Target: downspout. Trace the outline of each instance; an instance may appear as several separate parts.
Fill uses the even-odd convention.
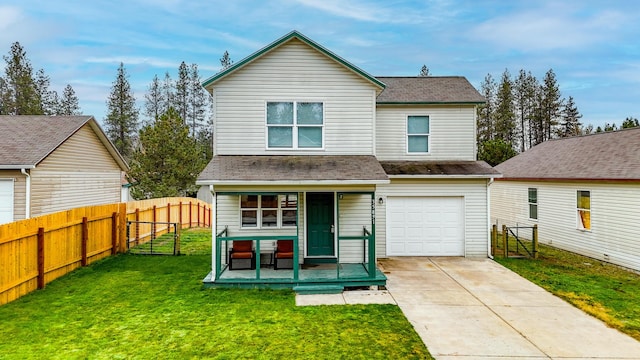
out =
[[[25,219],[29,219],[30,217],[30,203],[31,201],[30,196],[31,188],[30,190],[31,185],[31,181],[29,173],[27,172],[25,168],[21,168],[21,172],[26,178],[25,205]]]
[[[490,213],[491,215],[490,206],[491,201],[490,192],[490,185],[494,182],[494,178],[492,176],[487,183],[487,192],[486,197],[487,195],[487,228],[489,232],[488,251],[488,256],[490,259],[494,259],[494,258],[491,253],[492,246],[491,241],[492,241],[491,234],[491,218]]]

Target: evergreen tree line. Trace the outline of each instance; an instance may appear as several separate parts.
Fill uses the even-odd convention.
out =
[[[486,99],[486,103],[477,107],[477,134],[478,158],[494,166],[534,146],[550,139],[584,135],[597,132],[618,130],[615,124],[605,124],[604,129],[599,126],[595,129],[591,124],[585,126],[579,121],[582,117],[573,97],[563,98],[553,69],[548,70],[541,82],[529,71],[521,69],[516,77],[512,77],[508,69],[504,70],[498,83],[491,74],[487,74],[480,86],[480,92]],[[639,126],[638,119],[627,117],[620,128]]]
[[[50,79],[41,68],[34,73],[32,64],[28,58],[25,50],[19,42],[15,42],[7,55],[3,56],[5,63],[4,76],[0,76],[0,115],[80,115],[79,101],[71,85],[67,84],[60,96],[56,90],[50,90]]]
[[[144,96],[143,119],[139,121],[140,110],[136,108],[136,103],[124,66],[121,62],[107,102],[108,111],[104,122],[106,134],[130,164],[129,177],[133,184],[132,193],[135,199],[153,198],[171,196],[192,196],[196,193],[195,180],[212,156],[212,104],[211,99],[202,86],[197,64],[188,65],[183,61],[178,68],[178,78],[174,81],[167,71],[162,81],[156,74],[152,80]],[[226,52],[226,61],[231,62]]]

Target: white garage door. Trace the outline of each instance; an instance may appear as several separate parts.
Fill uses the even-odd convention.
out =
[[[387,256],[464,256],[464,202],[462,197],[387,197]]]
[[[0,224],[8,223],[14,221],[13,216],[13,210],[14,205],[13,200],[14,195],[13,192],[14,183],[12,179],[0,179]]]

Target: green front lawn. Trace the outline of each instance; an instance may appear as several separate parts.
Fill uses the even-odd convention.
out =
[[[110,258],[79,270],[49,284],[44,290],[33,293],[0,308],[0,358],[21,359],[29,358],[38,359],[196,359],[207,358],[230,359],[432,359],[427,349],[397,306],[389,305],[366,305],[295,307],[294,292],[281,290],[204,289],[201,281],[210,269],[210,231],[193,230],[183,232],[182,252],[188,256],[146,256],[125,254]]]
[[[640,275],[603,262],[540,244],[539,258],[535,260],[531,259],[504,259],[499,251],[495,259],[500,263],[586,312],[604,321],[610,326],[619,329],[640,341]]]

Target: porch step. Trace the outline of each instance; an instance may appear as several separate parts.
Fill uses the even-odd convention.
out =
[[[332,294],[343,293],[344,287],[340,285],[299,285],[292,288],[296,293],[301,295],[318,294]]]

